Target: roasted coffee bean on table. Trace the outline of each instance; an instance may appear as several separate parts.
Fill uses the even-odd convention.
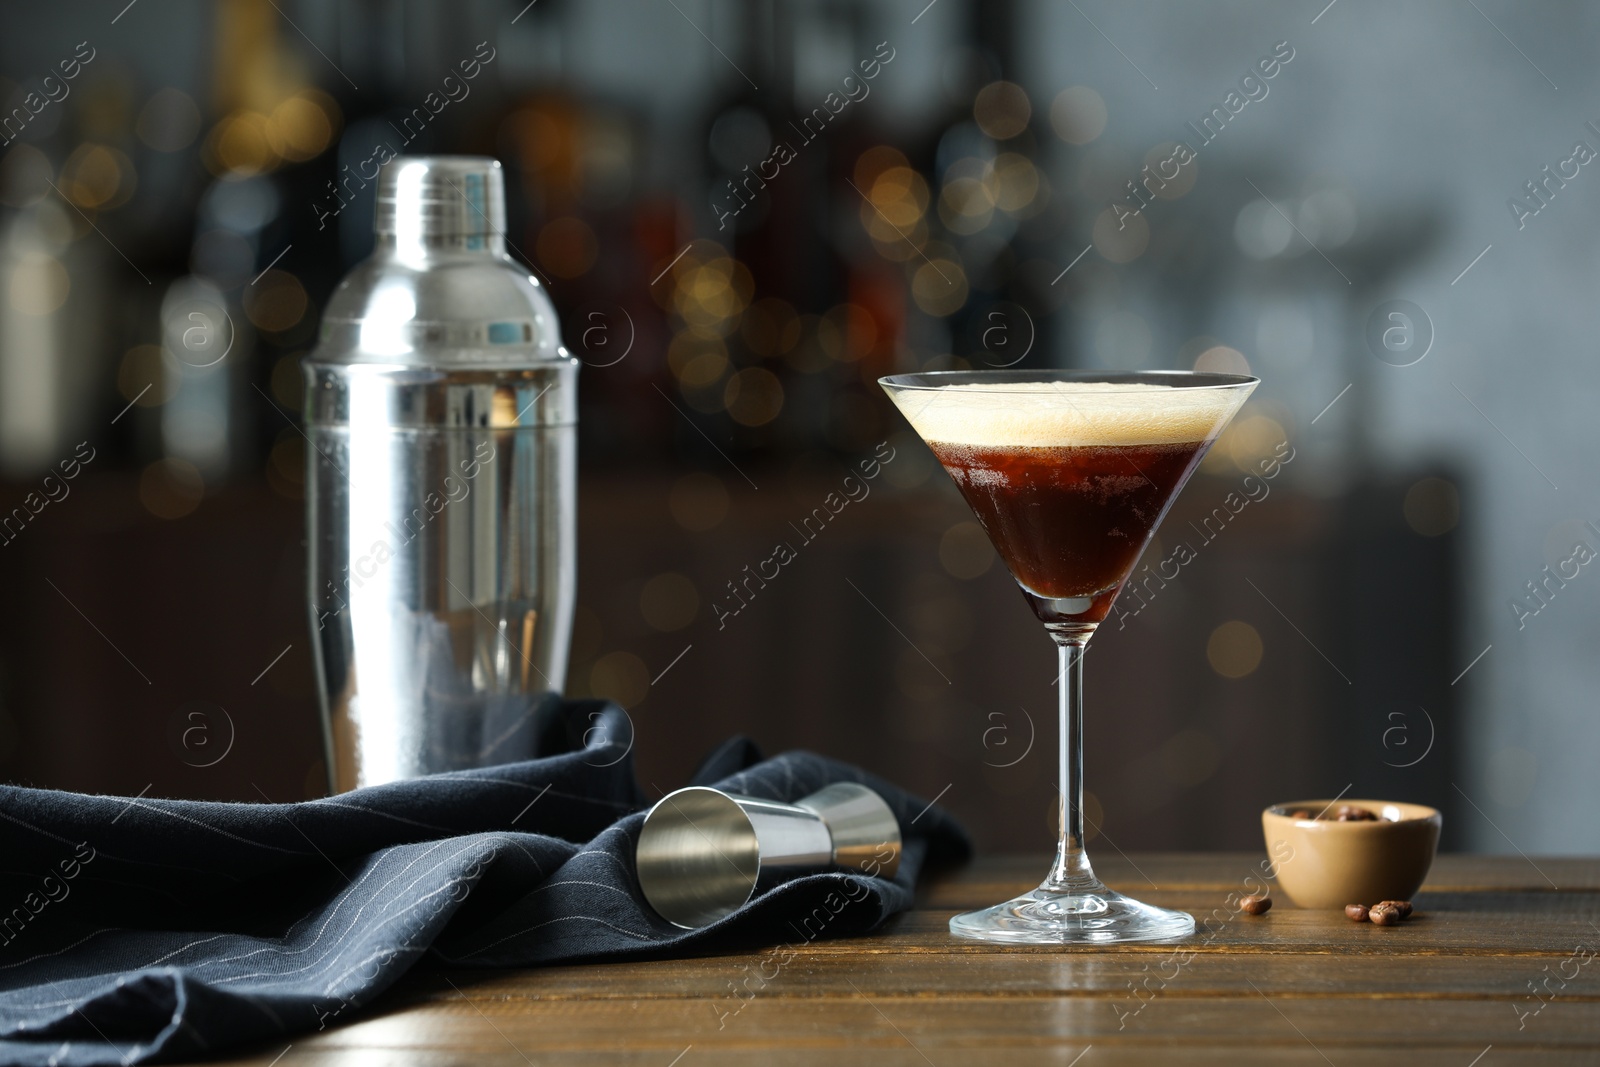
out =
[[[1272,903],[1270,897],[1258,895],[1252,895],[1241,898],[1239,902],[1240,908],[1249,915],[1260,915],[1270,910]]]
[[[1369,920],[1376,925],[1385,926],[1391,926],[1396,925],[1400,922],[1402,917],[1399,909],[1393,905],[1380,903],[1372,907],[1369,911]]]
[[[1411,916],[1414,907],[1410,901],[1386,900],[1373,905],[1351,904],[1345,906],[1344,913],[1350,919],[1357,922],[1368,921],[1383,926],[1395,925]]]

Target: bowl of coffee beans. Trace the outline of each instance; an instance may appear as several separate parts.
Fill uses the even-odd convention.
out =
[[[1442,820],[1439,810],[1422,805],[1390,801],[1337,799],[1293,802],[1270,806],[1262,812],[1264,838],[1280,888],[1301,908],[1341,910],[1352,902],[1409,902],[1426,877],[1436,852]]]

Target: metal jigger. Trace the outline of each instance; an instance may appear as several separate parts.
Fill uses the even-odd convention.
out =
[[[688,787],[666,795],[649,811],[641,830],[635,856],[639,883],[648,902],[657,913],[678,927],[693,929],[711,924],[738,909],[755,894],[797,875],[838,866],[890,879],[897,870],[901,851],[900,827],[893,813],[877,792],[856,783],[835,783],[792,804],[732,794],[705,787]]]

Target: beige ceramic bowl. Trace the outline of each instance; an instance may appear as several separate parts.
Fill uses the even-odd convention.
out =
[[[1416,804],[1341,798],[1334,807],[1326,800],[1313,800],[1275,805],[1263,810],[1262,821],[1268,854],[1275,861],[1278,884],[1297,906],[1314,909],[1340,908],[1353,903],[1371,905],[1384,900],[1409,900],[1421,885],[1435,856],[1442,820],[1437,809]],[[1302,810],[1331,812],[1344,805],[1354,805],[1379,814],[1379,820],[1339,822],[1330,819],[1294,818],[1285,813]]]

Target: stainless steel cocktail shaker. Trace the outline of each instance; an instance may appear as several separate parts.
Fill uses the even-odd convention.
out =
[[[306,360],[307,494],[310,615],[333,791],[524,758],[532,752],[534,712],[563,689],[575,590],[575,434],[577,362],[561,347],[557,316],[537,281],[505,253],[503,172],[493,158],[398,157],[383,166],[378,179],[375,252],[339,284],[326,309],[318,345]]]

